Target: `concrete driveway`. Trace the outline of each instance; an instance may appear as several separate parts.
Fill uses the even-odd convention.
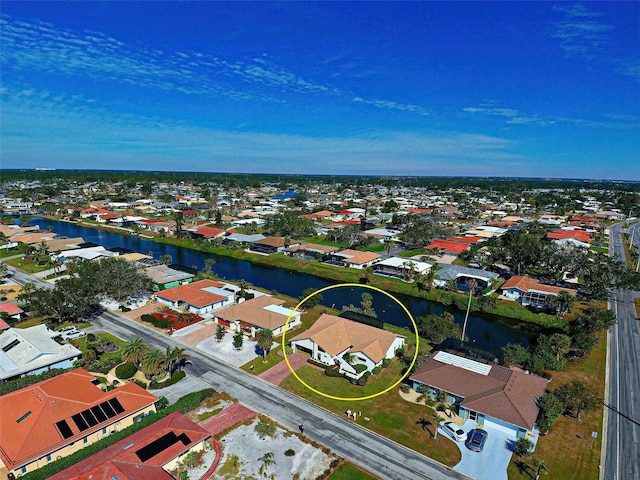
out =
[[[181,397],[190,393],[203,390],[207,388],[213,388],[205,382],[187,374],[185,378],[181,380],[177,383],[164,388],[155,390],[149,389],[148,391],[159,398],[165,396],[171,405],[174,403]]]
[[[458,446],[462,454],[462,458],[460,462],[454,466],[455,470],[480,480],[508,480],[507,472],[507,468],[511,458],[516,439],[516,435],[511,435],[488,427],[483,429],[488,432],[488,437],[482,452],[474,452],[468,449],[463,442],[455,442]],[[461,428],[468,434],[470,431],[476,427],[476,422],[467,420]],[[449,437],[439,428],[439,433]]]

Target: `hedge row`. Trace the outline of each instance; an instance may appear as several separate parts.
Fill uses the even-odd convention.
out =
[[[159,328],[166,329],[174,325],[172,322],[167,320],[161,320],[157,319],[151,315],[147,314],[141,316],[141,320],[150,323]]]
[[[149,388],[154,389],[160,389],[175,384],[186,376],[186,372],[179,370],[174,372],[170,379],[163,382],[159,383],[155,381],[150,382]]]
[[[214,389],[206,389],[201,391],[188,394],[179,399],[176,403],[124,429],[114,433],[68,456],[55,461],[20,477],[21,480],[45,480],[63,470],[72,466],[122,440],[168,415],[176,411],[184,414],[200,406],[201,402],[214,393]]]

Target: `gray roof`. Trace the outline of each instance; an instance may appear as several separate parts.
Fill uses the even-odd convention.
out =
[[[268,238],[261,234],[246,235],[246,234],[233,233],[224,238],[226,240],[231,241],[252,243],[256,241]]]
[[[453,280],[461,276],[473,277],[475,278],[484,279],[488,281],[492,281],[499,278],[499,274],[480,269],[440,263],[437,264],[441,267],[438,271],[437,269],[437,274],[440,280],[445,281]]]

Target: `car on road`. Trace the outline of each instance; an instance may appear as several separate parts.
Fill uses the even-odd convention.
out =
[[[466,447],[473,451],[478,452],[482,452],[484,446],[488,436],[488,432],[482,429],[473,429],[470,433],[469,437],[465,443]]]
[[[464,441],[466,438],[466,434],[463,429],[461,429],[458,425],[451,421],[441,422],[440,424],[441,430],[453,439],[453,440],[458,441]]]

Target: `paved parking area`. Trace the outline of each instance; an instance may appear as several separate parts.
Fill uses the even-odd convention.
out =
[[[468,449],[463,442],[456,442],[462,453],[462,458],[460,462],[454,466],[455,470],[480,480],[508,480],[507,472],[507,468],[511,458],[516,439],[515,435],[511,435],[498,430],[488,428],[484,428],[488,433],[488,437],[482,452],[474,452]],[[472,429],[476,427],[476,422],[467,420],[461,428],[468,434]],[[445,434],[439,429],[440,434]]]

